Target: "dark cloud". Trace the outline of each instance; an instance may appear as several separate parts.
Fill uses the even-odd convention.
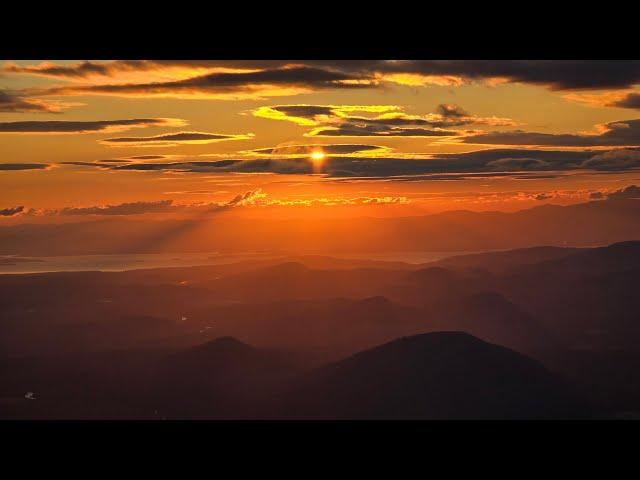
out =
[[[492,132],[468,136],[463,139],[464,143],[480,144],[550,146],[585,147],[592,146],[631,146],[640,145],[640,119],[635,119],[608,123],[604,127],[602,133],[588,135],[580,134],[552,134],[522,131]]]
[[[0,90],[0,112],[19,113],[59,113],[61,109],[60,104],[52,104],[39,100],[30,98]]]
[[[487,167],[491,167],[500,170],[514,170],[518,171],[525,170],[541,170],[546,169],[552,165],[548,162],[538,158],[499,158],[501,159],[494,160],[487,163]]]
[[[640,187],[634,185],[630,185],[625,188],[612,192],[608,193],[607,196],[608,199],[640,199]]]
[[[593,152],[571,151],[548,151],[508,149],[498,149],[456,154],[443,154],[427,159],[380,157],[368,157],[328,156],[323,163],[321,173],[331,177],[389,177],[434,174],[471,173],[480,173],[485,172],[492,175],[500,170],[509,172],[526,171],[545,171],[579,169],[582,163],[593,156]],[[312,162],[306,157],[294,158],[282,158],[257,159],[249,160],[231,159],[212,161],[187,161],[164,163],[132,163],[124,165],[102,166],[116,170],[141,171],[171,171],[213,173],[223,173],[228,172],[245,173],[304,174],[318,173]]]
[[[278,86],[317,89],[350,88],[369,88],[375,85],[375,79],[368,79],[357,74],[348,74],[340,72],[309,67],[295,67],[293,68],[269,69],[250,72],[212,73],[175,81],[162,82],[95,85],[75,85],[52,88],[39,93],[44,94],[107,94],[126,95],[189,94],[200,93],[204,94],[251,93],[258,87]]]
[[[138,118],[136,119],[114,120],[88,121],[29,121],[7,122],[0,122],[0,133],[85,133],[100,132],[118,130],[123,130],[131,128],[153,126],[165,126],[177,123],[174,119],[158,118]]]
[[[553,195],[552,195],[545,193],[539,193],[541,194],[536,194],[534,197],[535,200],[542,201],[547,200],[553,198]]]
[[[334,108],[330,106],[316,105],[280,105],[271,107],[272,109],[291,117],[314,118],[318,116],[325,115],[330,116],[335,115]]]
[[[592,192],[589,194],[589,198],[592,199],[602,199],[605,197],[604,193],[597,191],[596,192]]]
[[[300,155],[305,156],[319,150],[328,155],[339,155],[352,154],[361,152],[382,151],[388,149],[382,146],[362,144],[326,144],[324,145],[285,145],[269,148],[256,149],[251,151],[253,153],[273,155]]]
[[[140,155],[138,156],[133,156],[128,158],[127,160],[148,160],[161,159],[166,157],[163,155]]]
[[[529,179],[534,174],[546,173],[543,178],[553,178],[558,175],[549,172],[559,172],[593,170],[605,172],[625,171],[640,167],[638,160],[621,162],[620,157],[633,155],[637,157],[640,151],[631,149],[603,151],[573,150],[501,149],[492,149],[462,153],[440,154],[422,158],[413,158],[386,156],[370,156],[328,153],[319,169],[307,155],[294,155],[278,157],[275,153],[264,159],[228,159],[208,161],[188,160],[169,162],[132,162],[124,164],[109,164],[105,162],[72,162],[77,165],[83,165],[112,170],[131,171],[166,171],[204,173],[242,173],[305,174],[320,173],[328,177],[371,178],[412,177],[427,176],[431,179],[449,180],[456,175],[498,176],[502,174],[519,179]],[[266,149],[267,153],[274,149]]]
[[[391,126],[382,124],[371,124],[370,122],[356,123],[345,122],[338,127],[329,127],[316,129],[309,135],[323,137],[338,137],[342,136],[351,137],[429,137],[458,136],[459,132],[448,130],[438,130],[426,128],[411,128]]]
[[[148,213],[157,213],[166,212],[170,210],[172,206],[172,200],[162,200],[164,201],[146,202],[139,202],[125,203],[117,205],[112,205],[88,207],[69,207],[58,210],[56,214],[63,215],[128,215]]]
[[[146,71],[174,66],[211,68],[222,67],[240,69],[258,69],[248,80],[255,82],[302,82],[310,86],[334,86],[347,87],[347,83],[335,84],[348,79],[368,79],[373,86],[379,84],[381,76],[397,74],[410,74],[425,77],[457,77],[467,81],[478,81],[499,78],[509,82],[518,82],[543,86],[554,90],[603,89],[615,89],[628,88],[640,82],[640,61],[634,60],[410,60],[392,61],[370,60],[317,60],[311,61],[289,60],[263,61],[241,61],[175,60],[142,61],[86,62],[70,65],[7,66],[4,71],[70,78],[79,78],[95,75],[113,76],[120,72],[137,71]],[[304,72],[297,76],[291,71],[291,79],[283,80],[281,72],[286,70]],[[309,83],[308,75],[315,75],[319,78],[318,82]],[[220,82],[247,82],[239,80],[230,80],[235,74]]]
[[[12,64],[7,65],[2,69],[6,72],[37,75],[60,78],[78,79],[96,75],[103,76],[115,76],[119,73],[128,72],[157,70],[169,67],[216,68],[221,67],[254,69],[275,68],[279,66],[285,66],[288,62],[261,60],[254,61],[246,60],[117,60],[106,62],[97,62],[85,61],[70,65],[58,65],[48,62],[38,65],[23,66]]]
[[[616,101],[609,104],[608,106],[623,108],[632,109],[640,109],[640,93],[629,93],[624,97]]]
[[[115,170],[142,171],[170,171],[193,172],[205,173],[210,172],[225,173],[223,172],[257,173],[302,174],[313,173],[313,166],[309,160],[305,158],[291,158],[285,159],[245,160],[192,161],[165,163],[135,163],[111,167]]]
[[[49,168],[50,164],[34,163],[0,163],[0,171],[28,170],[34,170],[45,169]]]
[[[124,70],[125,63],[120,61],[107,63],[98,63],[86,61],[80,63],[68,66],[51,64],[46,64],[35,66],[28,66],[8,65],[4,67],[4,71],[15,73],[24,73],[56,77],[79,78],[83,78],[92,75],[111,75],[119,71]]]
[[[249,135],[230,135],[213,133],[199,132],[176,132],[178,133],[165,134],[143,137],[118,137],[101,140],[101,143],[112,144],[168,144],[191,143],[209,143],[218,141],[233,140],[244,140],[252,137]]]
[[[479,80],[501,78],[511,82],[518,82],[544,86],[554,90],[628,88],[640,82],[640,61],[618,60],[455,60],[437,61],[430,60],[426,61],[408,61],[376,62],[371,66],[375,71],[393,73],[409,73],[430,76],[458,76],[466,79]],[[357,62],[353,67],[358,68]]]
[[[0,210],[0,216],[8,217],[17,215],[23,212],[24,210],[24,206],[15,206],[17,207],[12,207],[1,209]]]
[[[469,117],[469,114],[463,109],[460,106],[452,104],[439,104],[436,109],[436,113],[446,118],[460,118]]]
[[[618,149],[599,153],[582,163],[582,167],[600,170],[617,171],[632,170],[630,169],[640,168],[640,149]]]

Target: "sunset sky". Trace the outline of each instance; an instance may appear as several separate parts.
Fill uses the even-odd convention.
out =
[[[606,197],[608,193],[640,181],[640,62],[626,61],[49,61],[2,61],[0,72],[0,222],[68,221],[89,215],[203,215],[224,207],[239,215],[308,216],[389,216],[416,215],[456,209],[510,211],[548,203],[568,204]]]

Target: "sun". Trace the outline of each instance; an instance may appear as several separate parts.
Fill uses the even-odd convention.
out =
[[[318,150],[311,152],[310,158],[315,162],[322,162],[326,157],[325,153],[319,150]]]
[[[310,154],[310,158],[313,168],[314,173],[321,173],[323,164],[326,158],[326,154],[321,150],[313,150]]]

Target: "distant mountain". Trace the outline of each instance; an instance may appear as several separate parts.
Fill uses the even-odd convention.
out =
[[[284,252],[299,254],[359,253],[378,252],[444,251],[453,252],[508,249],[539,246],[594,246],[626,240],[640,240],[640,199],[608,199],[564,206],[546,205],[514,212],[494,212],[448,211],[432,215],[395,218],[301,218],[281,220],[237,218],[225,215],[203,220],[160,220],[113,218],[102,220],[53,224],[39,223],[0,226],[0,255],[40,256],[121,253],[202,252],[217,251],[226,253],[259,251]]]
[[[579,249],[571,248],[544,246],[520,249],[453,256],[432,263],[424,266],[435,266],[447,268],[487,270],[492,273],[506,273],[525,265],[535,264],[541,262],[563,258],[580,251]]]
[[[300,262],[287,262],[198,283],[198,287],[208,288],[216,297],[229,301],[268,301],[286,299],[298,299],[340,297],[363,297],[377,293],[405,274],[404,270],[365,268],[340,269],[336,270],[312,269]]]
[[[518,419],[579,417],[587,414],[584,405],[565,381],[550,372],[533,360],[506,348],[484,342],[467,334],[456,332],[437,332],[398,339],[309,373],[290,390],[288,400],[280,413],[284,416],[294,418],[339,419]]]
[[[338,298],[246,304],[241,303],[225,306],[213,307],[194,312],[189,321],[199,324],[203,331],[218,335],[231,335],[254,345],[295,349],[304,349],[325,354],[330,357],[347,354],[385,342],[402,335],[409,335],[429,330],[429,319],[422,309],[406,306],[378,296],[361,299]]]
[[[596,275],[635,269],[640,268],[640,241],[625,241],[601,247],[589,249],[581,249],[568,255],[538,263],[525,271],[530,272],[541,271],[549,271],[566,274],[583,274]]]
[[[441,307],[440,311],[432,316],[439,318],[439,327],[460,330],[492,343],[496,343],[521,352],[530,352],[542,348],[555,348],[557,341],[551,331],[544,327],[535,319],[520,307],[506,299],[502,294],[494,292],[483,292],[464,297]]]
[[[273,402],[275,393],[282,382],[289,379],[299,367],[296,356],[285,352],[254,348],[231,337],[222,337],[201,345],[178,352],[166,358],[158,368],[155,380],[154,399],[154,408],[158,410],[160,415],[171,418],[261,418]]]

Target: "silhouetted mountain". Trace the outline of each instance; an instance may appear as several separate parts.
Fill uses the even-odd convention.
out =
[[[452,328],[463,331],[489,342],[505,346],[521,352],[529,352],[543,347],[550,348],[556,346],[556,341],[551,333],[544,328],[530,315],[498,293],[492,292],[484,292],[462,298],[445,306],[441,307],[439,314],[434,314],[439,320],[440,328]]]
[[[289,393],[289,401],[283,408],[283,414],[295,418],[349,419],[410,419],[565,418],[585,415],[586,411],[583,404],[564,381],[533,360],[503,347],[487,343],[464,333],[454,332],[438,332],[402,338],[309,373]]]
[[[431,265],[447,268],[464,269],[477,269],[486,270],[492,273],[506,273],[522,266],[565,257],[579,251],[579,249],[558,247],[543,246],[520,249],[453,256],[432,263]]]
[[[602,247],[581,250],[561,258],[545,261],[531,267],[526,271],[550,271],[569,275],[582,274],[595,275],[640,268],[640,241],[626,241]]]
[[[171,418],[261,418],[273,403],[276,392],[282,383],[290,378],[300,367],[300,359],[290,353],[254,348],[231,337],[222,337],[198,346],[171,355],[158,368],[153,396],[158,414]]]
[[[362,297],[377,293],[387,287],[396,279],[404,276],[404,270],[399,271],[384,269],[360,268],[333,270],[315,270],[297,262],[289,262],[228,276],[199,284],[198,285],[208,289],[219,298],[232,301],[265,301],[285,299],[323,298],[332,297]]]
[[[295,349],[301,348],[332,356],[347,354],[402,336],[426,331],[429,320],[421,309],[398,304],[383,297],[372,297],[363,299],[325,299],[275,302],[251,304],[242,303],[224,306],[207,308],[193,313],[189,320],[198,323],[203,331],[218,335],[231,335],[254,345]]]

